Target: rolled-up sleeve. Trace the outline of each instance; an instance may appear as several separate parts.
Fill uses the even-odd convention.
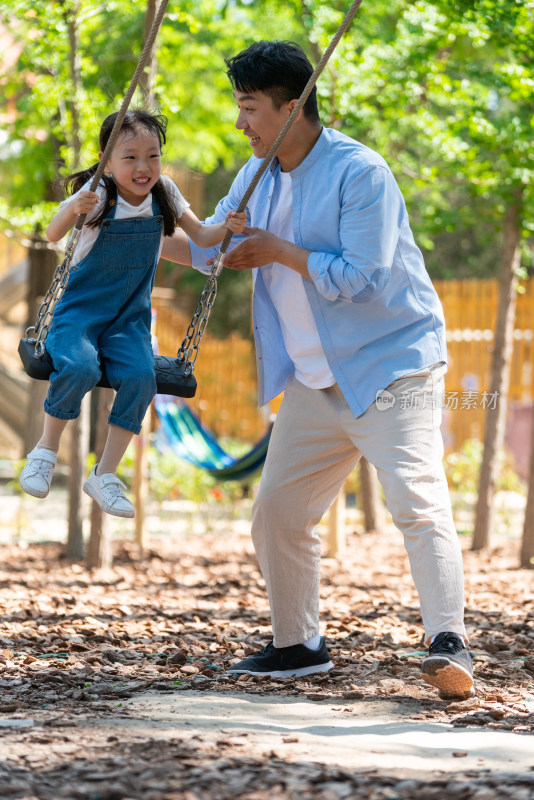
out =
[[[312,251],[308,258],[308,270],[311,278],[320,294],[330,300],[344,299],[353,302],[368,302],[379,294],[389,282],[393,260],[406,211],[401,193],[393,176],[386,166],[372,165],[347,182],[340,198],[340,232],[341,254]]]

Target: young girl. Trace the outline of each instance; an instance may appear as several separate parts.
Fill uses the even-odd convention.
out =
[[[171,236],[178,224],[199,247],[210,247],[223,240],[227,227],[234,233],[242,232],[247,215],[229,212],[224,223],[204,226],[192,212],[178,189],[171,180],[161,175],[161,149],[166,140],[166,118],[139,110],[127,112],[100,185],[94,193],[87,189],[99,164],[68,177],[64,184],[74,195],[61,203],[46,232],[48,240],[57,242],[72,228],[80,214],[87,214],[73,257],[68,284],[55,312],[45,345],[54,365],[45,405],[44,431],[39,442],[29,454],[19,482],[26,493],[43,499],[48,494],[62,434],[68,420],[79,417],[82,398],[99,382],[102,363],[116,395],[109,417],[109,431],[101,461],[94,467],[83,489],[110,515],[133,518],[134,508],[124,493],[125,486],[116,475],[117,468],[133,435],[140,432],[142,421],[156,391],[153,354],[150,335],[151,314],[150,297],[164,236]],[[100,159],[110,135],[117,115],[112,114],[104,120],[100,133]]]

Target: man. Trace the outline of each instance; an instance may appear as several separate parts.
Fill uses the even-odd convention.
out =
[[[385,160],[374,151],[338,132],[321,127],[314,90],[248,202],[251,225],[225,258],[226,268],[253,269],[253,314],[261,405],[284,390],[284,397],[272,434],[252,519],[252,537],[269,596],[274,642],[231,668],[231,672],[295,677],[328,670],[333,666],[319,628],[320,542],[315,528],[362,454],[376,467],[394,523],[402,531],[420,601],[426,641],[431,649],[422,666],[423,679],[446,695],[465,696],[473,690],[472,666],[463,619],[463,568],[442,462],[443,446],[439,429],[446,357],[443,311],[412,236],[402,195]],[[313,70],[303,51],[291,42],[257,42],[226,63],[239,111],[236,126],[249,140],[253,154],[208,222],[223,220],[227,211],[236,208],[250,181],[289,116]],[[164,246],[163,256],[204,270],[211,253],[175,237]]]

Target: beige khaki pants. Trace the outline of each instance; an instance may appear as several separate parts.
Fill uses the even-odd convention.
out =
[[[275,647],[284,647],[304,642],[319,632],[319,590],[321,545],[315,527],[337,496],[347,477],[363,454],[376,468],[394,524],[403,532],[412,574],[419,596],[426,641],[438,632],[452,631],[466,638],[463,620],[463,569],[461,552],[452,517],[448,488],[442,463],[443,445],[440,428],[444,384],[442,367],[437,365],[422,372],[397,380],[389,386],[385,395],[358,418],[354,417],[337,385],[323,390],[310,389],[293,378],[289,380],[273,430],[259,490],[252,513],[252,537],[269,596]]]

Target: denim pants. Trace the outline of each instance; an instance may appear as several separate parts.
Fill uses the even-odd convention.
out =
[[[136,434],[140,432],[142,421],[156,391],[154,360],[151,339],[151,296],[162,233],[162,221],[157,204],[153,201],[153,217],[114,220],[115,205],[102,223],[98,237],[92,249],[82,261],[71,268],[68,284],[55,312],[46,345],[54,367],[44,408],[49,415],[66,420],[79,416],[82,398],[101,380],[101,362],[105,367],[109,383],[117,393],[107,422]]]
[[[463,617],[463,568],[461,552],[452,516],[447,483],[442,463],[443,447],[440,429],[442,398],[444,390],[443,367],[437,366],[397,380],[389,386],[381,402],[376,402],[358,418],[354,417],[337,385],[322,390],[310,389],[291,377],[274,425],[258,494],[253,508],[252,537],[269,596],[275,646],[284,647],[304,642],[319,632],[319,589],[321,544],[315,527],[335,499],[347,477],[363,454],[376,468],[393,521],[403,534],[413,579],[418,591],[426,641],[440,631],[453,631],[466,638]]]

